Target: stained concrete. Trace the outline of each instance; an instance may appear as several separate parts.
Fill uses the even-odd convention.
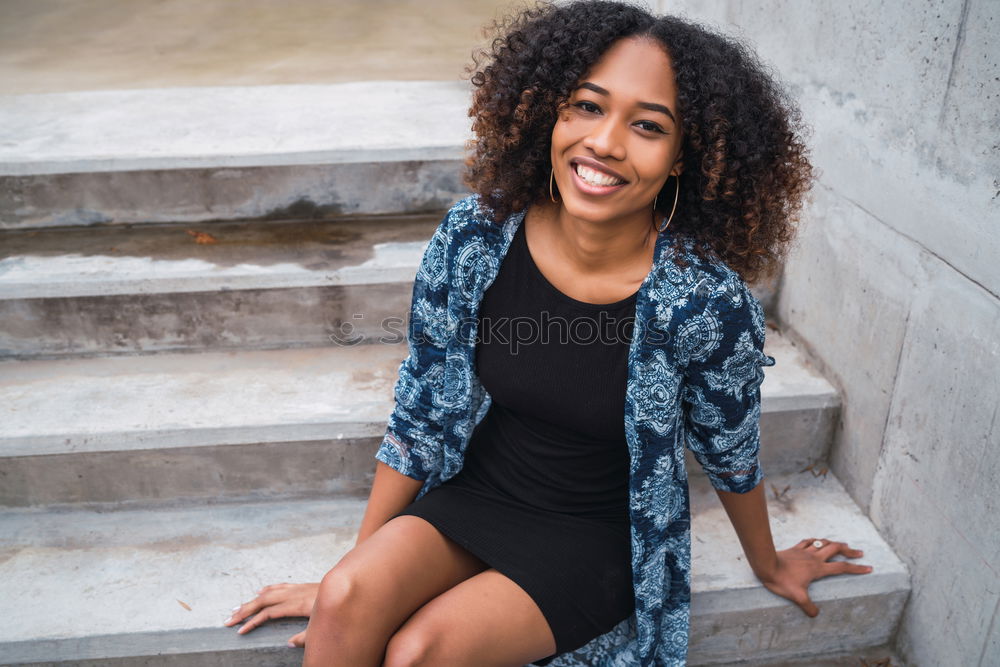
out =
[[[238,349],[331,344],[331,336],[376,342],[392,336],[391,322],[407,315],[415,272],[424,248],[441,217],[437,214],[429,216],[251,223],[216,223],[208,226],[172,225],[108,226],[8,233],[0,258],[0,356],[25,358],[210,349]],[[208,234],[210,243],[198,243],[199,234]]]
[[[460,159],[471,122],[465,113],[472,97],[469,84],[458,81],[367,81],[329,85],[291,85],[79,92],[0,97],[0,176],[174,169],[277,166]]]
[[[159,1],[91,0],[84,4],[68,0],[5,0],[0,6],[0,93],[13,94],[119,89],[324,83],[381,79],[459,79],[475,47],[486,42],[480,29],[511,3],[494,0],[436,0],[431,11],[421,0],[284,0],[279,3],[268,0],[163,0]]]
[[[778,71],[801,106],[821,179],[796,251],[789,259],[777,309],[780,317],[809,348],[844,394],[844,417],[831,454],[831,464],[846,487],[912,569],[914,591],[893,646],[912,665],[990,665],[1000,663],[1000,632],[998,528],[992,500],[1000,466],[996,420],[998,353],[995,342],[1000,308],[1000,239],[995,232],[1000,215],[1000,103],[1000,58],[995,43],[999,6],[987,0],[942,0],[912,6],[851,1],[825,6],[771,0],[750,3],[660,2],[660,9],[682,10],[745,36]]]
[[[328,344],[334,334],[376,343],[404,330],[395,324],[408,316],[413,280],[425,246],[442,217],[440,211],[432,215],[344,218],[328,221],[279,220],[231,223],[112,225],[9,231],[0,234],[0,357],[32,358],[210,349],[265,348]],[[773,302],[773,284],[763,283],[752,290],[765,303]]]
[[[832,558],[871,565],[874,572],[862,575],[837,575],[812,582],[808,593],[821,612],[811,619],[797,606],[763,588],[746,562],[738,539],[714,490],[700,478],[691,483],[692,529],[692,592],[690,655],[692,664],[726,663],[765,653],[773,659],[805,653],[820,655],[886,643],[891,638],[898,617],[907,598],[909,574],[833,475],[817,476],[807,472],[783,476],[767,476],[764,481],[773,538],[777,549],[788,548],[805,538],[824,538],[843,542],[864,551],[864,557],[856,559]]]
[[[461,180],[461,160],[417,160],[399,162],[312,164],[264,167],[172,169],[148,171],[102,172],[0,177],[0,230],[138,223],[203,222],[252,219],[333,219],[341,216],[428,213],[446,208],[469,192]]]
[[[343,218],[331,221],[282,220],[263,222],[219,222],[203,226],[180,224],[101,226],[90,228],[49,229],[0,235],[0,299],[5,300],[228,291],[226,290],[358,285],[392,282],[412,282],[425,246],[442,219],[442,211],[431,215]]]
[[[992,230],[1000,215],[1000,157],[996,137],[1000,127],[1000,65],[993,37],[998,24],[997,4],[988,0],[939,0],[914,7],[852,0],[820,11],[812,4],[770,0],[747,3],[660,2],[661,11],[683,12],[748,38],[794,94],[813,133],[810,142],[823,181],[901,235],[911,238],[996,295],[1000,294],[1000,274],[993,259],[1000,254],[1000,238]]]
[[[791,325],[792,334],[800,332],[821,359],[839,359],[843,362],[822,364],[822,371],[837,386],[844,401],[837,444],[831,453],[831,463],[863,509],[871,507],[871,481],[875,476],[894,383],[912,301],[919,285],[927,282],[929,255],[877,222],[869,214],[821,183],[815,190],[813,208],[801,227],[798,242],[786,265],[784,279],[786,286],[778,315]],[[828,257],[853,257],[850,262],[829,262]],[[906,243],[911,252],[899,253],[892,250]],[[830,290],[830,285],[850,285],[851,289]]]
[[[407,353],[406,345],[368,345],[41,360],[0,363],[0,477],[9,480],[0,490],[0,506],[27,506],[54,503],[136,502],[254,497],[291,497],[362,491],[371,480],[373,448],[384,433],[399,365]],[[765,350],[777,360],[762,383],[761,463],[766,475],[793,473],[825,459],[839,402],[835,392],[791,344],[772,331]],[[689,452],[688,465],[693,477],[703,473]]]
[[[391,389],[406,351],[405,345],[330,346],[323,348],[230,351],[0,363],[0,391],[4,396],[0,433],[0,454],[7,456],[38,456],[52,454],[98,452],[371,437],[382,432],[392,405]]]
[[[900,652],[919,655],[928,636],[935,636],[935,649],[946,655],[958,656],[960,664],[995,664],[999,656],[994,645],[964,642],[965,634],[985,639],[993,632],[1000,603],[1000,576],[997,566],[1000,553],[1000,501],[995,493],[1000,483],[1000,468],[996,464],[1000,435],[1000,368],[1000,302],[942,265],[932,276],[928,288],[917,294],[913,302],[893,394],[873,495],[872,516],[920,578],[919,601],[910,611],[908,631],[901,636]]]
[[[5,662],[20,662],[194,654],[191,664],[265,664],[246,649],[251,646],[274,651],[303,626],[301,619],[241,636],[221,625],[232,606],[249,599],[263,584],[318,580],[351,545],[363,510],[361,499],[344,499],[125,511],[68,510],[61,512],[9,511],[0,516],[4,560],[0,561],[0,608],[8,620],[0,630],[0,652]],[[811,620],[793,603],[768,592],[755,582],[720,503],[706,480],[692,479],[693,533],[699,536],[692,548],[692,665],[736,658],[775,659],[801,652],[804,641],[812,643],[812,655],[864,645],[891,629],[906,590],[907,572],[832,476],[820,479],[807,475],[769,478],[777,486],[793,486],[782,503],[772,503],[776,542],[784,545],[812,535],[841,538],[865,551],[865,557],[855,561],[874,565],[871,574],[836,575],[813,582],[810,590],[821,612]],[[741,640],[739,646],[729,646],[724,629],[734,618],[763,640]],[[771,626],[780,619],[782,632],[764,637],[753,628]],[[215,663],[201,662],[200,653],[216,651]]]
[[[323,501],[205,506],[188,508],[110,512],[83,510],[61,512],[5,512],[0,518],[3,525],[2,604],[11,621],[0,635],[0,653],[5,663],[145,655],[196,653],[224,648],[232,651],[247,647],[283,648],[286,639],[305,627],[301,619],[245,637],[222,625],[233,606],[252,599],[261,586],[273,583],[318,581],[353,544],[365,503],[361,498],[328,498]]]
[[[460,179],[469,131],[469,86],[462,82],[375,82],[328,85],[114,91],[0,97],[0,229],[148,222],[188,222],[266,218],[328,218],[345,215],[426,212],[445,208],[468,192]]]

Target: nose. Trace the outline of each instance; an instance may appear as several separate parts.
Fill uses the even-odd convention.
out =
[[[593,151],[597,156],[613,158],[619,160],[625,160],[625,145],[622,130],[628,128],[621,128],[619,123],[609,114],[593,125],[588,135],[584,138],[583,145]]]

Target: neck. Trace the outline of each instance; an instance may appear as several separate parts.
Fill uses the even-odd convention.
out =
[[[644,211],[632,216],[609,221],[594,222],[573,216],[560,204],[551,206],[549,218],[553,228],[558,250],[565,260],[582,271],[598,273],[617,269],[651,253],[657,237],[649,212]]]

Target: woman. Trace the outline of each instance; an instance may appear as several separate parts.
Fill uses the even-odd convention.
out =
[[[761,368],[775,362],[763,353],[764,315],[746,285],[774,268],[788,242],[812,173],[796,131],[794,110],[747,49],[695,25],[611,2],[581,2],[526,10],[509,22],[473,78],[475,148],[466,178],[475,193],[451,209],[428,244],[414,286],[407,359],[401,364],[394,410],[379,452],[376,476],[356,545],[318,584],[268,586],[226,621],[246,632],[270,618],[309,615],[309,626],[290,643],[305,647],[306,665],[440,664],[445,665],[682,665],[686,661],[690,591],[690,521],[684,451],[689,446],[718,492],[754,571],[768,589],[797,603],[811,617],[819,612],[806,593],[810,581],[833,574],[869,572],[867,566],[827,561],[833,555],[862,556],[844,543],[809,538],[776,552],[770,534],[758,454]],[[550,341],[553,322],[562,340]]]

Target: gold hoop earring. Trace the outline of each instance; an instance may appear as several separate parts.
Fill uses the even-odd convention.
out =
[[[658,232],[663,232],[669,225],[673,217],[676,210],[677,205],[679,196],[679,175],[675,175],[676,181],[675,198],[671,212],[665,224],[658,228]],[[654,201],[654,211],[655,209],[655,199]]]
[[[550,175],[549,188],[550,200],[554,203],[559,203],[559,200],[556,200],[553,193],[554,173],[552,169],[550,169]]]

